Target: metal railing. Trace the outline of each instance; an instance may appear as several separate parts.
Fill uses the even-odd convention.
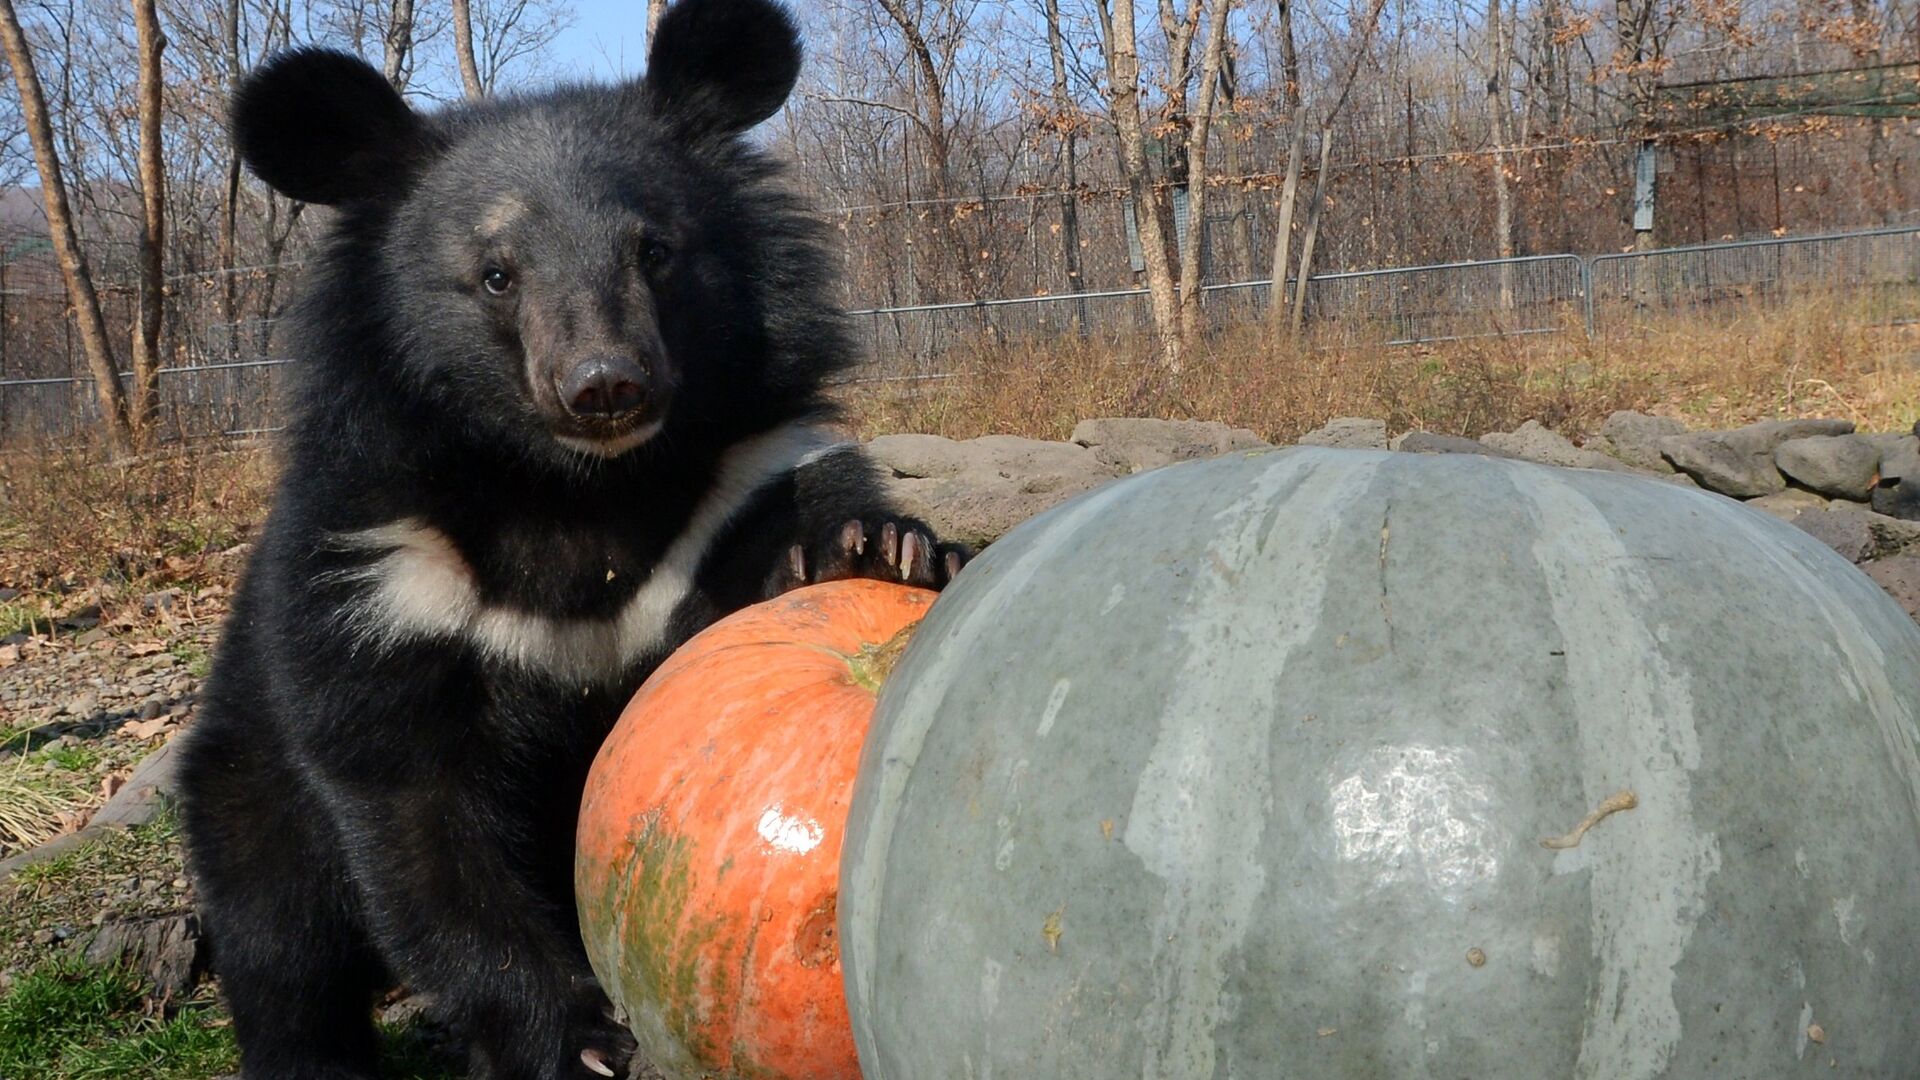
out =
[[[1920,225],[1837,234],[1744,241],[1595,256],[1553,255],[1321,274],[1308,278],[1304,314],[1316,345],[1413,345],[1465,339],[1584,330],[1590,336],[1637,329],[1652,316],[1734,312],[1811,295],[1830,295],[1851,305],[1843,316],[1890,324],[1920,321]],[[848,313],[869,357],[858,379],[930,379],[952,374],[948,361],[960,350],[1071,335],[1111,344],[1152,329],[1147,289],[1135,289],[853,310]],[[283,359],[263,358],[163,368],[160,414],[165,433],[181,437],[252,434],[273,429]],[[0,442],[73,436],[89,429],[98,417],[89,376],[0,379]],[[1219,330],[1263,318],[1273,293],[1271,280],[1203,285],[1203,303],[1209,325]],[[258,319],[207,332],[208,347],[191,351],[208,359],[233,354],[242,337],[266,341]]]

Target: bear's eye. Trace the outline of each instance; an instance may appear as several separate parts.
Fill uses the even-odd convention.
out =
[[[483,272],[482,279],[483,285],[489,293],[497,296],[506,294],[512,286],[513,280],[510,274],[498,267],[489,267]]]
[[[667,245],[655,240],[650,240],[643,243],[641,249],[641,260],[643,268],[651,274],[663,269],[672,258],[672,251]]]

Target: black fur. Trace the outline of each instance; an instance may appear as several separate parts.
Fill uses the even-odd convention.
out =
[[[384,635],[368,573],[399,546],[367,531],[401,522],[445,540],[452,576],[490,609],[566,623],[610,618],[649,582],[721,472],[730,447],[829,412],[821,382],[855,355],[831,301],[832,275],[818,226],[778,184],[777,168],[737,136],[778,107],[794,81],[800,55],[790,19],[767,0],[681,0],[660,25],[648,79],[622,88],[578,87],[416,116],[361,62],[339,54],[300,50],[262,67],[237,94],[234,134],[251,169],[284,193],[337,207],[294,318],[292,349],[303,358],[277,500],[236,598],[197,723],[184,744],[181,783],[190,860],[250,1079],[374,1076],[371,997],[397,979],[435,995],[447,1020],[468,1037],[477,1077],[589,1077],[582,1050],[622,1070],[631,1046],[586,966],[573,915],[570,857],[578,798],[590,758],[631,691],[671,647],[723,614],[805,580],[879,574],[939,585],[961,558],[891,511],[858,451],[840,451],[771,477],[718,529],[657,642],[611,666],[569,674],[504,658],[456,632]],[[620,416],[582,415],[557,389],[583,363],[611,358],[641,372],[645,404]],[[658,429],[624,454],[608,449]]]

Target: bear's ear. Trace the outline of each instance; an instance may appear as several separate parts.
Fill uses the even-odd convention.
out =
[[[278,54],[245,79],[232,102],[230,123],[240,156],[261,180],[292,199],[326,205],[376,199],[398,192],[427,151],[427,127],[379,72],[355,56],[332,50],[301,48]]]
[[[772,0],[679,0],[660,18],[650,50],[645,86],[688,134],[739,133],[772,116],[787,99],[799,75],[802,50],[796,25],[785,9]]]

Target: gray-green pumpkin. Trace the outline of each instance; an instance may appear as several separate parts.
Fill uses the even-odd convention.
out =
[[[947,1078],[1695,1078],[1920,1075],[1920,631],[1870,580],[1800,531],[1722,498],[1650,480],[1481,458],[1299,449],[1180,465],[1105,486],[1028,522],[984,554],[936,605],[883,695],[859,781],[842,870],[840,918],[851,1010],[866,1080]]]

